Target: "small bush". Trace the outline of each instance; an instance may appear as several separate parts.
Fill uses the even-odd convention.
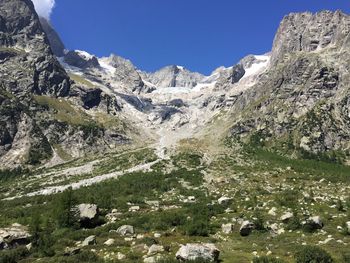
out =
[[[346,252],[342,254],[342,258],[344,263],[350,263],[350,252]]]
[[[165,258],[167,259],[162,259],[156,262],[159,263],[179,263],[179,261],[177,259],[173,258]],[[185,262],[192,263],[207,263],[211,262],[203,259],[196,259],[198,260],[193,260],[187,261]]]
[[[27,256],[28,256],[29,253],[27,249],[22,247],[19,248],[7,251],[0,252],[0,263],[16,263]]]
[[[196,218],[194,218],[190,223],[186,225],[184,233],[189,236],[208,236],[210,232],[209,224],[208,221],[202,220],[196,220]]]
[[[282,192],[278,194],[278,195],[276,198],[276,202],[281,206],[287,207],[292,209],[297,207],[298,205],[299,192],[295,190],[286,190]]]
[[[266,231],[265,222],[265,220],[263,216],[260,212],[256,211],[254,214],[254,218],[256,219],[253,220],[255,227],[255,229],[259,231]]]
[[[289,220],[286,227],[287,230],[291,230],[294,231],[300,229],[302,226],[301,221],[297,213],[294,213],[294,216],[290,219]]]
[[[333,260],[329,253],[321,248],[313,246],[303,246],[295,255],[295,257],[296,263],[331,263],[334,261]]]
[[[280,259],[273,257],[263,256],[261,257],[257,257],[253,259],[253,263],[282,263],[285,262]]]

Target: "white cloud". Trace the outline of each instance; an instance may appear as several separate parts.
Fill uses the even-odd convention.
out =
[[[43,17],[47,19],[49,19],[53,9],[55,5],[55,0],[32,0],[32,1],[34,4],[36,11],[38,14],[38,15]]]

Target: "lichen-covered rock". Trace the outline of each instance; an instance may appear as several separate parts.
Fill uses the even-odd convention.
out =
[[[219,258],[220,251],[218,250],[214,244],[198,244],[192,243],[194,244],[187,244],[183,246],[177,251],[176,256],[177,259],[182,261],[186,261],[203,260],[211,262],[217,262]]]

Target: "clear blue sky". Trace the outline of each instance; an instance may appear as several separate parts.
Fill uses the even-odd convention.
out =
[[[304,11],[318,11],[326,9],[334,10],[340,9],[349,14],[350,10],[350,0],[344,0],[101,0],[97,1],[89,0],[56,0],[56,7],[53,12],[51,20],[56,29],[69,49],[81,49],[100,56],[106,56],[112,53],[128,58],[140,69],[148,71],[153,71],[166,65],[173,64],[182,65],[191,70],[207,74],[220,65],[229,66],[234,64],[247,54],[262,54],[270,50],[275,33],[283,16],[291,12]]]

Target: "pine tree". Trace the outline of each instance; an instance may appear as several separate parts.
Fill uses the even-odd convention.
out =
[[[63,192],[58,201],[56,208],[56,215],[58,226],[63,228],[66,227],[75,227],[77,224],[77,213],[75,208],[76,206],[76,201],[74,197],[72,188],[70,188]]]

